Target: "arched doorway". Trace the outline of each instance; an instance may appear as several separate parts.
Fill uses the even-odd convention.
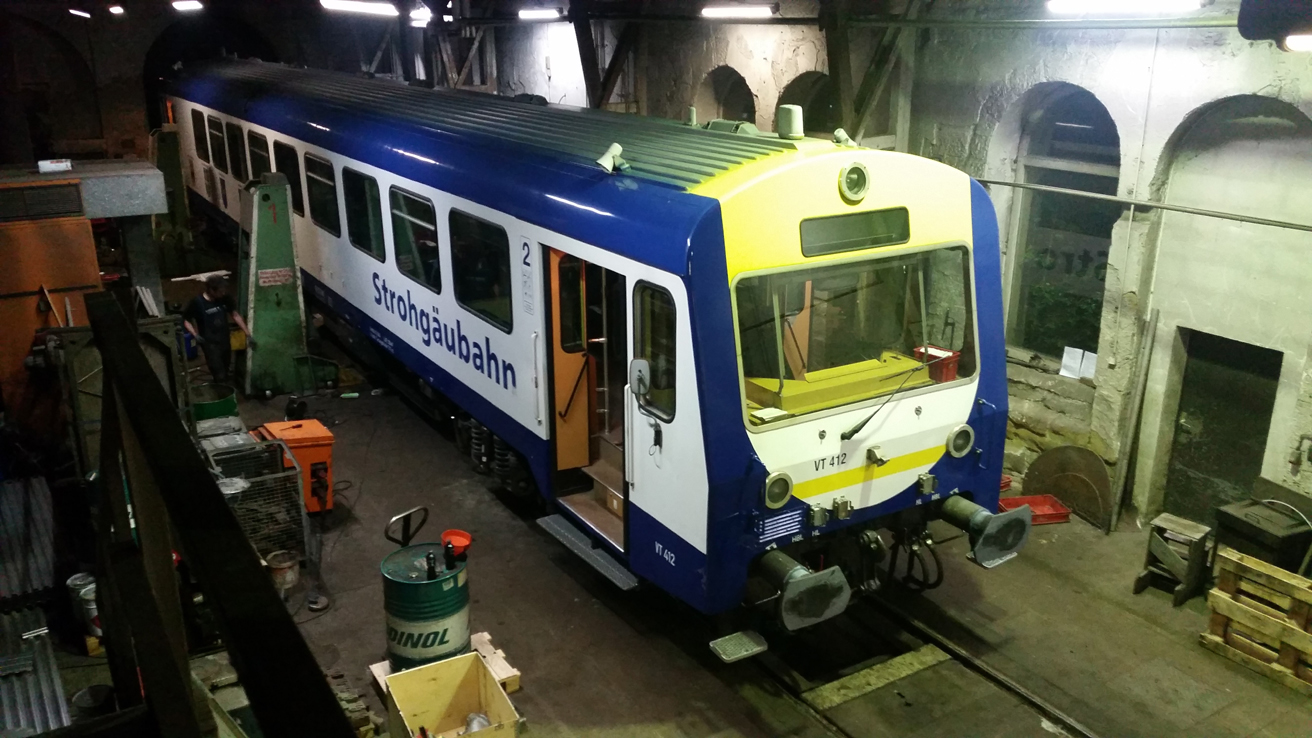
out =
[[[151,129],[157,128],[163,121],[162,97],[167,81],[176,73],[175,66],[180,63],[184,66],[198,62],[219,58],[225,55],[260,59],[264,61],[278,61],[278,55],[272,44],[253,26],[231,15],[215,11],[207,11],[192,17],[186,17],[171,24],[160,33],[147,52],[143,66],[143,81],[146,95],[148,122]]]
[[[756,124],[756,103],[754,94],[741,74],[729,66],[725,65],[714,69],[705,77],[698,89],[694,102],[700,122],[716,119],[743,121]]]
[[[1307,391],[1307,316],[1312,314],[1312,273],[1307,232],[1161,210],[1150,304],[1160,315],[1145,407],[1160,407],[1142,445],[1158,452],[1152,459],[1153,496],[1146,506],[1207,523],[1219,506],[1249,498],[1259,475],[1294,488],[1305,483],[1297,476],[1307,461],[1299,438],[1307,431],[1307,412],[1300,408]],[[1191,115],[1178,129],[1167,160],[1161,197],[1168,203],[1294,223],[1309,223],[1312,203],[1312,120],[1292,104],[1259,95],[1244,95],[1217,101]],[[1150,433],[1160,440],[1155,446],[1147,442]]]
[[[1016,241],[1011,269],[1011,296],[1008,314],[1008,343],[1045,356],[1061,358],[1068,347],[1088,352],[1098,352],[1105,281],[1113,227],[1123,213],[1121,204],[1072,195],[1023,189],[1014,201]],[[1117,126],[1104,105],[1087,89],[1064,83],[1046,87],[1026,100],[1016,162],[1017,181],[1105,195],[1118,194],[1121,151]]]
[[[15,163],[66,156],[95,156],[95,142],[104,137],[93,74],[81,52],[65,38],[43,24],[18,15],[0,12],[0,45],[6,58],[0,65],[0,95],[6,99],[0,106],[0,120],[4,125],[6,142],[0,145],[0,159]],[[103,141],[99,147],[103,156]]]
[[[808,134],[823,137],[830,134],[841,125],[837,89],[829,75],[821,72],[809,71],[799,75],[786,86],[781,94],[778,105],[793,104],[802,107],[804,128]]]

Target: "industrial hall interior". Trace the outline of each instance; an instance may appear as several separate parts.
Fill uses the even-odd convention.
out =
[[[507,738],[1307,738],[1312,735],[1312,0],[0,0],[0,738]]]

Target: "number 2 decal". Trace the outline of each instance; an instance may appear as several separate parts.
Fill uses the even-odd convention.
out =
[[[522,245],[523,253],[523,257],[522,262],[524,266],[531,266],[530,259],[530,244],[527,242],[523,242]]]

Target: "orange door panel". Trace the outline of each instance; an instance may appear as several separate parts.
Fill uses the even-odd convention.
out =
[[[553,410],[557,469],[579,469],[590,464],[589,444],[593,397],[590,365],[586,349],[585,264],[577,258],[552,249],[549,263],[553,324],[552,356],[553,366]]]

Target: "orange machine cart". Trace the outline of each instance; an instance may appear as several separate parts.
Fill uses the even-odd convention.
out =
[[[334,441],[333,434],[318,420],[306,419],[297,421],[269,422],[252,431],[252,435],[261,440],[282,440],[289,448],[302,470],[302,489],[305,508],[310,513],[329,511],[333,505],[332,448]],[[287,468],[292,466],[291,460],[287,459]]]

